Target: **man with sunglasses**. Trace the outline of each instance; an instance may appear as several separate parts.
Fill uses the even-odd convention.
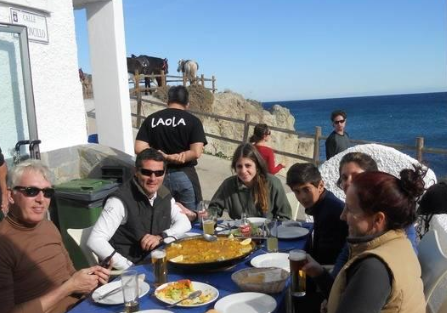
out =
[[[10,172],[10,185],[8,198],[10,203],[10,212],[0,224],[0,296],[1,312],[65,312],[83,297],[97,287],[99,283],[107,283],[110,271],[100,266],[96,266],[76,271],[62,242],[61,236],[52,222],[46,219],[48,209],[54,190],[50,181],[50,173],[47,167],[37,160],[29,160],[16,165]]]
[[[350,144],[350,139],[348,134],[345,130],[347,115],[344,111],[340,110],[336,110],[331,113],[331,119],[334,130],[333,131],[326,140],[325,144],[326,150],[326,159],[328,160],[335,155],[349,148]]]
[[[118,190],[107,197],[102,213],[93,228],[87,244],[100,259],[104,259],[116,249],[117,253],[112,258],[112,265],[118,269],[124,269],[143,260],[148,253],[160,244],[166,236],[179,236],[191,229],[190,221],[175,202],[167,188],[163,184],[166,167],[165,160],[162,154],[153,148],[143,150],[137,155],[135,164],[136,170],[135,176],[129,181],[123,184]]]

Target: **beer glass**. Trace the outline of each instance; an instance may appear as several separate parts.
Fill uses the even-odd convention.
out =
[[[266,246],[267,252],[278,252],[278,244],[277,231],[277,227],[278,223],[276,219],[271,220],[267,219],[264,224],[265,236],[267,237],[266,242]]]
[[[306,251],[302,250],[296,249],[289,252],[290,272],[292,281],[291,282],[291,290],[292,296],[298,296],[298,297],[306,295],[306,273],[300,269],[307,263]]]
[[[166,251],[163,249],[156,249],[151,252],[151,261],[153,266],[154,276],[154,285],[157,287],[167,282],[167,264]]]
[[[214,228],[216,221],[214,216],[209,212],[208,211],[208,215],[203,217],[202,219],[203,227],[203,232],[206,234],[214,235]]]
[[[138,276],[136,270],[126,270],[121,275],[121,282],[123,294],[124,302],[124,309],[126,313],[136,312],[139,311],[139,293]]]

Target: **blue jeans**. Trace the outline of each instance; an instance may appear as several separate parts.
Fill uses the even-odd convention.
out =
[[[187,208],[195,211],[197,206],[195,194],[192,183],[185,173],[181,171],[176,171],[170,172],[168,171],[165,176],[163,183],[170,191],[173,197],[176,201],[181,203]]]

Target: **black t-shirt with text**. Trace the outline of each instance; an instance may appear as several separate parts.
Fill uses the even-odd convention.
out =
[[[143,123],[137,135],[136,139],[148,143],[150,147],[160,150],[167,154],[174,154],[189,150],[190,144],[202,142],[205,146],[207,143],[202,123],[198,118],[185,110],[168,108],[154,113],[148,116]],[[197,159],[181,166],[193,166],[197,165]]]

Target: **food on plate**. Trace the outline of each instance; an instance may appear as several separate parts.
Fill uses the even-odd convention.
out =
[[[214,309],[211,309],[205,312],[206,313],[220,313],[220,312]]]
[[[170,283],[168,283],[164,288],[158,289],[155,292],[156,296],[161,299],[168,302],[173,303],[187,297],[190,294],[195,291],[192,283],[189,279],[185,279]],[[211,292],[203,291],[201,295],[193,299],[188,299],[180,302],[181,305],[188,306],[205,303],[211,300],[215,295]]]
[[[208,263],[232,259],[246,255],[252,251],[254,247],[254,243],[251,243],[251,238],[245,239],[243,242],[238,239],[231,239],[224,236],[219,236],[216,241],[209,242],[201,238],[189,238],[180,243],[172,244],[166,247],[167,255],[167,259],[172,263],[191,264]]]
[[[252,239],[250,238],[246,238],[248,239],[245,239],[239,243],[242,245],[249,245],[251,243]]]
[[[230,233],[235,236],[237,237],[246,236],[244,237],[251,236],[263,236],[263,232],[262,228],[250,222],[249,221],[247,225],[240,226],[239,228],[231,230]]]

